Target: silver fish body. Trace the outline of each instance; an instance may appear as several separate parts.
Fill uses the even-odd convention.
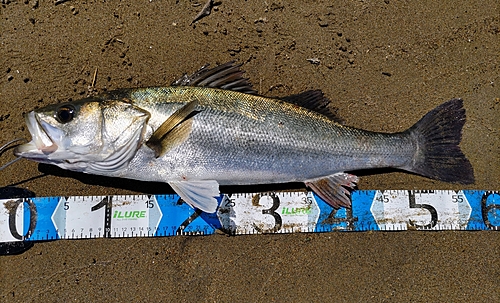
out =
[[[179,86],[124,89],[110,92],[94,97],[37,110],[28,114],[27,122],[33,141],[18,147],[15,153],[20,156],[40,162],[55,164],[63,168],[87,173],[149,181],[167,182],[186,202],[204,211],[213,212],[217,206],[218,185],[264,184],[302,181],[333,207],[349,206],[349,188],[354,187],[358,179],[344,171],[388,167],[398,168],[444,181],[467,183],[473,182],[472,167],[458,147],[465,118],[461,100],[454,99],[433,110],[406,132],[390,134],[370,132],[341,125],[322,113],[297,105],[292,99],[310,98],[312,103],[324,97],[317,93],[306,93],[285,101],[221,88],[190,86],[185,84]]]
[[[193,87],[188,88],[168,87],[166,88],[149,88],[130,91],[129,99],[137,106],[151,113],[163,113],[150,116],[145,139],[170,115],[185,104],[187,100],[198,99],[200,112],[193,117],[193,124],[188,138],[159,158],[155,158],[153,151],[145,145],[141,147],[126,169],[120,172],[116,172],[116,176],[152,181],[216,180],[223,185],[242,184],[262,184],[303,181],[350,170],[383,167],[403,167],[411,161],[415,153],[415,144],[408,135],[375,133],[343,126],[319,114],[283,101],[262,97],[217,89]]]

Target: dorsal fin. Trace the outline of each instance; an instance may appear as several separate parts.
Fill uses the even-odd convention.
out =
[[[331,101],[325,96],[321,90],[310,90],[297,94],[281,98],[281,100],[291,103],[296,105],[316,112],[321,114],[338,123],[342,123],[342,121],[336,114],[336,109],[331,110],[328,106]]]
[[[194,86],[218,88],[227,90],[236,91],[249,94],[256,94],[256,93],[248,79],[243,77],[244,72],[240,68],[243,64],[234,65],[235,61],[231,61],[213,68],[208,68],[209,64],[204,65],[197,71],[191,75],[184,74],[183,76],[171,84],[173,86]]]

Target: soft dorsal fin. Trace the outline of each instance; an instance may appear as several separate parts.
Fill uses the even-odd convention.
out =
[[[155,155],[157,158],[163,155],[171,148],[187,139],[191,130],[192,120],[191,118],[200,111],[195,110],[199,103],[196,99],[186,104],[176,111],[163,122],[153,133],[146,143],[146,145],[155,151]]]
[[[321,90],[310,90],[297,94],[281,98],[281,100],[294,104],[298,106],[303,107],[321,114],[338,123],[342,123],[342,121],[336,114],[336,110],[331,110],[328,106],[331,101],[325,96]]]
[[[218,88],[227,90],[236,91],[249,94],[256,94],[256,93],[248,79],[243,77],[244,72],[240,68],[243,64],[234,65],[235,61],[231,61],[213,68],[208,68],[209,64],[204,65],[197,71],[189,76],[185,74],[180,78],[171,84],[173,86],[194,86]]]

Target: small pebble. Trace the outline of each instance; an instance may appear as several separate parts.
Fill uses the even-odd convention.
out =
[[[310,58],[306,59],[306,60],[313,64],[320,64],[320,59],[318,58]]]
[[[318,23],[320,27],[327,27],[329,24],[325,17],[326,16],[319,16],[318,18],[319,22]]]

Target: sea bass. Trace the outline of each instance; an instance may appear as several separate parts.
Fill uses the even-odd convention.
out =
[[[396,168],[442,181],[469,184],[474,182],[473,168],[459,148],[462,128],[466,119],[462,99],[453,99],[437,107],[406,131],[397,133],[378,133],[349,127],[338,123],[325,105],[328,101],[321,91],[309,91],[283,98],[270,98],[257,95],[237,65],[231,62],[209,69],[206,65],[190,76],[185,75],[168,87],[153,87],[115,90],[77,101],[53,105],[26,114],[26,122],[32,137],[31,142],[18,146],[13,152],[18,156],[43,163],[53,164],[65,169],[92,174],[149,181],[167,182],[181,198],[192,206],[208,213],[216,212],[220,185],[267,184],[293,182],[302,182],[333,207],[350,206],[350,193],[359,179],[346,171],[377,168]]]

